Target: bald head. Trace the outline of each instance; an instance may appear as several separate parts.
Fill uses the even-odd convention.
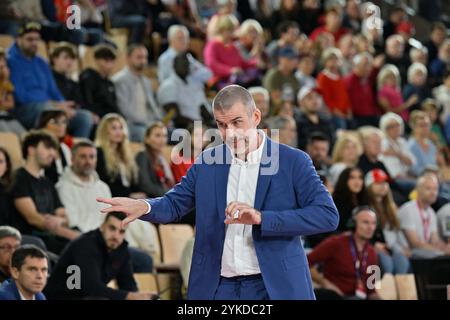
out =
[[[418,198],[421,203],[426,207],[432,205],[437,199],[439,191],[439,182],[436,174],[432,173],[428,173],[421,176],[417,181],[417,186],[416,184],[418,194]]]

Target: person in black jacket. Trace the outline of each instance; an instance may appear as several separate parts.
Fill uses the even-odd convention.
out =
[[[13,201],[9,192],[12,182],[12,165],[10,157],[6,149],[0,147],[0,225],[10,225],[12,220],[11,220],[15,212]]]
[[[107,215],[103,224],[97,229],[84,234],[74,241],[63,251],[48,282],[45,292],[48,299],[93,299],[130,300],[148,300],[152,298],[152,293],[138,293],[136,283],[133,277],[132,263],[128,249],[128,243],[124,240],[126,229],[121,227],[122,220],[126,217],[124,213],[112,212]],[[118,290],[108,287],[108,283],[115,278],[117,282]],[[73,273],[68,272],[71,266],[78,266]],[[78,269],[79,281],[74,277]]]
[[[109,78],[112,74],[116,58],[116,52],[114,48],[105,44],[100,44],[94,50],[94,56],[96,65],[95,69],[91,68],[85,69],[80,75],[80,84],[86,108],[101,118],[108,113],[114,112],[118,112],[118,109],[114,84]]]

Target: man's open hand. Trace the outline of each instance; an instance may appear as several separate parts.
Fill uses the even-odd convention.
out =
[[[126,227],[129,223],[137,219],[148,212],[148,206],[145,201],[122,197],[115,197],[113,198],[97,198],[97,201],[103,203],[111,205],[112,206],[101,210],[102,213],[117,212],[122,212],[128,216],[122,221],[122,227]]]

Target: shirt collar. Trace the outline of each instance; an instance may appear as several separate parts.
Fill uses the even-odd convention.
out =
[[[266,136],[264,132],[264,131],[259,129],[257,132],[258,132],[258,134],[262,139],[261,143],[257,149],[253,151],[248,153],[247,157],[247,161],[244,161],[236,157],[235,156],[233,152],[231,152],[232,156],[232,164],[244,165],[253,164],[259,164],[261,161],[263,150],[266,140]]]
[[[22,295],[21,291],[17,288],[18,291],[20,296],[21,300],[29,300],[27,299]],[[33,295],[31,300],[36,300],[36,295]]]

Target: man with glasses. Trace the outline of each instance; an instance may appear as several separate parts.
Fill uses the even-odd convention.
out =
[[[17,229],[7,226],[0,226],[0,284],[6,280],[11,277],[11,272],[10,267],[11,257],[14,252],[20,245],[22,237],[20,233]]]
[[[40,34],[41,26],[37,23],[26,23],[26,24],[20,28],[18,36],[15,43],[8,51],[8,63],[11,73],[11,80],[14,86],[14,96],[16,105],[13,111],[17,118],[26,129],[32,128],[43,110],[48,108],[55,107],[59,108],[65,111],[70,119],[69,129],[74,136],[81,137],[89,137],[93,123],[93,118],[91,114],[84,110],[78,110],[74,109],[75,103],[72,101],[66,101],[57,86],[53,77],[48,63],[37,54],[38,49],[41,38]]]

